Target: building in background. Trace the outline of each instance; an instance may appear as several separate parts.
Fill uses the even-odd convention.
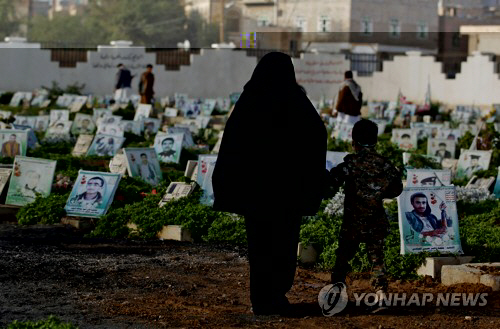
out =
[[[66,13],[70,15],[78,15],[82,13],[87,5],[89,4],[89,0],[51,0],[51,8],[49,12],[49,17],[53,17],[54,13]]]

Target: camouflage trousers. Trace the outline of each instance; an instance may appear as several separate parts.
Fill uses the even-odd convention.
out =
[[[371,271],[372,275],[371,284],[375,291],[380,290],[386,291],[388,284],[386,276],[386,270],[384,262],[384,257],[383,250],[385,238],[387,235],[387,230],[384,225],[373,229],[367,229],[362,225],[351,224],[342,226],[338,242],[338,248],[336,251],[336,256],[335,265],[332,271],[331,279],[332,283],[341,282],[345,282],[347,274],[351,271],[349,262],[355,255],[359,248],[360,243],[365,243],[369,259],[372,264]]]

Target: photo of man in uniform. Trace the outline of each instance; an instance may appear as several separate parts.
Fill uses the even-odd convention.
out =
[[[408,134],[402,134],[399,146],[402,149],[408,150],[413,148],[414,146],[411,141],[411,136]]]
[[[172,149],[174,144],[174,139],[170,137],[167,137],[161,142],[162,150],[163,151],[158,154],[162,161],[166,162],[170,161],[174,161],[177,152],[176,151]]]
[[[9,138],[9,141],[3,143],[2,146],[1,153],[2,157],[14,157],[17,155],[21,155],[21,147],[20,143],[16,141],[16,134],[11,134]]]
[[[427,177],[421,180],[420,182],[422,186],[435,186],[436,184],[437,177],[435,176],[431,177]]]
[[[91,129],[90,124],[90,120],[86,118],[85,118],[81,120],[80,123],[79,127],[77,129],[78,133],[83,134],[88,134],[92,133],[93,129]]]
[[[469,167],[466,168],[465,173],[467,177],[471,177],[473,173],[480,170],[484,170],[484,168],[479,164],[479,160],[481,156],[477,155],[470,155],[471,158]]]
[[[440,147],[438,148],[440,149],[436,150],[435,155],[436,156],[440,157],[441,160],[445,158],[451,158],[451,152],[446,150],[446,143],[442,142],[440,142],[438,146]]]
[[[446,231],[446,227],[450,227],[452,224],[452,220],[447,218],[446,209],[446,205],[444,201],[440,204],[439,208],[441,211],[441,218],[439,221],[436,216],[431,213],[431,209],[429,205],[427,196],[423,193],[418,192],[410,196],[410,200],[414,210],[405,213],[407,221],[415,232],[427,235],[435,235],[444,234]]]
[[[102,204],[103,198],[102,192],[104,189],[105,182],[103,178],[97,176],[90,178],[87,182],[86,187],[86,191],[72,198],[70,201],[71,204],[77,204],[83,208],[86,209],[92,208],[96,208]]]

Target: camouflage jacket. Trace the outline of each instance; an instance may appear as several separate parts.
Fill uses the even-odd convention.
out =
[[[345,184],[344,219],[360,225],[366,224],[369,226],[374,223],[387,228],[388,224],[383,206],[383,199],[397,197],[402,191],[401,172],[395,167],[385,158],[372,149],[364,148],[357,153],[347,155],[342,163],[330,171],[330,183],[335,189]]]

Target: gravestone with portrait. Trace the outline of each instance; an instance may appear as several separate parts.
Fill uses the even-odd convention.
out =
[[[1,147],[0,154],[3,157],[13,157],[20,155],[26,155],[28,143],[28,132],[25,130],[5,129],[0,131],[0,143]]]
[[[393,129],[392,131],[392,135],[391,142],[397,144],[400,149],[405,150],[411,150],[416,149],[417,145],[417,130],[413,129]]]
[[[454,140],[446,139],[439,139],[429,138],[427,141],[427,155],[431,155],[434,156],[439,157],[440,161],[439,162],[446,158],[453,159],[455,158],[455,153],[456,143]]]
[[[462,253],[462,249],[460,240],[457,209],[456,206],[456,192],[454,186],[445,186],[441,187],[406,187],[398,198],[398,213],[401,247],[401,254],[405,254],[436,251],[443,253]]]
[[[486,170],[488,169],[492,154],[492,150],[485,151],[483,150],[468,150],[462,149],[460,155],[457,166],[457,169],[455,177],[458,179],[467,178],[471,178],[474,173],[480,170]]]
[[[160,166],[155,150],[152,148],[124,148],[123,151],[126,159],[127,169],[129,176],[133,177],[137,177],[150,184],[154,186],[158,185],[162,179],[162,174]]]
[[[181,153],[184,134],[180,133],[168,134],[160,132],[155,136],[154,143],[154,148],[160,162],[168,163],[170,162],[179,163]]]
[[[407,187],[443,186],[451,186],[451,170],[420,169],[407,169]]]
[[[95,131],[96,126],[93,120],[92,115],[88,114],[77,113],[75,116],[72,127],[71,128],[71,133],[74,135],[87,134],[91,134]]]
[[[79,170],[78,176],[76,180],[70,195],[66,203],[65,210],[69,216],[74,216],[98,218],[106,214],[112,202],[122,175],[113,173]]]
[[[121,147],[126,138],[109,135],[98,134],[95,137],[86,155],[109,156],[114,156]]]
[[[34,201],[38,195],[46,197],[50,194],[57,161],[44,159],[20,156],[16,156],[14,161],[12,177],[11,178],[7,195],[6,204],[12,205],[23,206]]]

